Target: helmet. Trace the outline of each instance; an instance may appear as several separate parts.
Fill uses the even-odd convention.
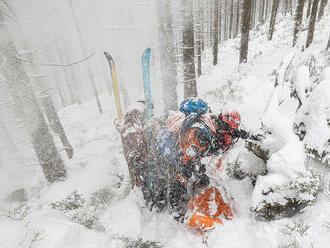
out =
[[[226,123],[232,128],[238,128],[241,122],[241,117],[239,113],[235,111],[231,111],[233,112],[229,112],[221,113],[219,115],[219,120],[220,120]]]
[[[208,104],[203,100],[199,98],[195,97],[190,97],[192,98],[185,99],[180,105],[180,106],[179,110],[185,114],[186,114],[186,116],[190,115],[191,113],[195,113],[199,116],[208,112]]]

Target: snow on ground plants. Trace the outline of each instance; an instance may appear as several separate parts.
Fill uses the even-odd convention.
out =
[[[326,45],[328,35],[316,28],[315,39],[311,47],[302,53],[295,51],[301,57],[291,64],[292,82],[297,82],[296,93],[302,100],[302,110],[296,113],[297,100],[286,94],[287,86],[280,85],[274,89],[275,78],[285,74],[278,67],[288,62],[284,59],[292,52],[291,44],[292,24],[287,18],[280,16],[273,42],[267,41],[267,26],[259,26],[251,35],[249,63],[238,66],[239,39],[230,40],[222,44],[219,51],[220,63],[214,67],[210,66],[208,58],[204,62],[204,74],[198,79],[198,90],[200,97],[206,99],[215,113],[225,110],[237,110],[242,114],[243,128],[255,132],[264,132],[268,136],[262,145],[270,151],[267,164],[246,149],[244,142],[238,142],[229,153],[223,155],[223,167],[216,171],[211,164],[207,171],[211,173],[211,181],[219,187],[221,192],[234,211],[234,218],[207,234],[209,247],[327,247],[330,240],[330,169],[323,166],[318,162],[306,156],[305,149],[309,147],[318,150],[325,148],[315,138],[324,135],[318,133],[316,122],[329,120],[324,110],[328,110],[325,83],[329,81],[326,72],[320,79],[318,85],[308,99],[300,83],[304,82],[304,87],[310,87],[306,69],[308,58],[312,53],[318,64],[318,68],[322,70],[329,55],[321,51]],[[108,104],[103,115],[97,114],[94,101],[68,107],[60,111],[60,115],[75,151],[74,159],[66,161],[69,176],[66,181],[54,184],[46,183],[38,167],[34,167],[29,181],[16,184],[12,188],[20,197],[11,196],[1,200],[0,231],[0,248],[95,248],[122,247],[203,247],[201,236],[194,233],[182,224],[176,222],[169,214],[151,212],[145,207],[141,192],[137,189],[131,190],[129,185],[127,169],[121,147],[120,138],[113,124],[116,115],[113,98],[103,95],[101,101]],[[279,202],[285,205],[285,199],[298,197],[310,199],[312,203],[290,218],[281,218],[270,221],[259,221],[253,213],[261,208],[263,203]],[[318,174],[320,191],[317,195],[295,190],[306,183],[306,176],[314,179],[314,174]],[[305,142],[300,141],[293,128],[294,124],[302,121],[310,132],[306,133]],[[330,21],[328,15],[317,25],[321,27]],[[302,45],[307,32],[303,32],[299,41]],[[323,126],[327,133],[329,129],[327,125]],[[313,113],[306,117],[303,113]]]

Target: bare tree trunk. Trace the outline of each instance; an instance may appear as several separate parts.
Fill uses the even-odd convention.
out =
[[[159,25],[160,25],[159,36],[161,65],[161,69],[163,90],[163,98],[165,109],[165,113],[168,113],[169,110],[173,110],[177,109],[177,89],[176,91],[177,83],[175,65],[175,51],[172,24],[171,10],[170,5],[170,0],[157,0],[157,10]]]
[[[233,28],[234,12],[234,0],[231,1],[230,11],[230,15],[229,28],[229,38],[232,38],[233,36]]]
[[[73,18],[78,35],[79,39],[80,46],[85,57],[87,54],[86,49],[84,45],[82,36],[81,32],[76,15],[76,14],[73,7],[72,0],[68,0],[69,5]],[[102,107],[100,102],[97,90],[95,80],[92,73],[91,69],[87,61],[87,69],[89,77],[91,81],[96,101],[98,107],[99,113],[103,113]]]
[[[320,5],[318,16],[318,21],[320,21],[324,13],[324,10],[327,5],[328,1],[329,0],[321,0]]]
[[[278,10],[279,4],[279,0],[273,0],[272,7],[270,22],[269,33],[269,35],[268,39],[271,40],[272,40],[272,38],[275,27],[276,18]]]
[[[29,81],[21,61],[17,57],[17,51],[15,46],[10,37],[11,37],[5,26],[7,25],[0,25],[0,36],[7,38],[0,41],[0,52],[2,59],[6,59],[3,68],[3,73],[6,79],[14,100],[16,108],[22,119],[26,129],[31,138],[33,147],[36,153],[46,179],[50,182],[65,180],[67,176],[65,166],[55,146],[54,142],[42,113],[40,110],[34,94],[29,86]],[[0,22],[4,21],[0,11]]]
[[[216,65],[218,62],[218,33],[219,27],[218,29],[219,21],[219,0],[214,0],[214,13],[213,30],[213,35],[214,33],[213,40],[213,65]]]
[[[330,46],[330,34],[329,37],[327,45],[326,50],[329,50]]]
[[[307,19],[310,15],[311,8],[313,0],[308,0],[308,5],[306,13],[306,17]]]
[[[259,23],[262,24],[264,23],[264,12],[265,4],[265,0],[261,0],[260,6],[259,19]]]
[[[247,61],[248,50],[249,34],[249,27],[251,16],[251,1],[253,0],[244,0],[243,7],[242,23],[241,28],[241,39],[240,54],[239,63],[246,63]]]
[[[239,33],[240,27],[240,12],[241,14],[240,7],[240,0],[237,0],[237,5],[236,10],[237,8],[236,12],[237,10],[236,15],[236,35],[235,35],[236,37]]]
[[[313,0],[313,3],[310,18],[308,31],[306,43],[306,48],[308,48],[312,42],[313,40],[314,31],[315,25],[317,14],[319,0]]]
[[[292,0],[288,0],[288,10],[292,16],[292,7],[293,9],[292,4]]]
[[[183,35],[182,33],[183,39],[183,61],[184,83],[184,98],[195,97],[197,96],[197,88],[196,83],[194,49],[194,33],[193,10],[193,6],[191,0],[182,0],[181,4],[184,10],[183,23]]]
[[[202,40],[203,36],[202,31],[203,33],[202,24],[203,22],[202,15],[203,17],[202,12],[201,0],[198,0],[198,15],[197,19],[198,19],[197,23],[198,27],[197,32],[197,53],[198,58],[197,65],[197,75],[200,76],[201,76],[202,72]]]
[[[264,13],[265,17],[264,15],[264,21],[266,21],[268,17],[268,8],[270,0],[266,0],[265,9]]]
[[[294,21],[294,26],[293,43],[293,48],[296,44],[296,43],[298,36],[299,31],[300,33],[301,25],[302,21],[303,11],[305,0],[297,0],[297,4],[295,16]]]

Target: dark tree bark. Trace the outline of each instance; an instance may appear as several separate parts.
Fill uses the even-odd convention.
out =
[[[161,72],[163,84],[163,88],[165,112],[166,114],[170,110],[177,109],[177,90],[176,92],[177,83],[175,65],[175,52],[171,13],[170,2],[169,0],[157,0],[157,8],[158,20],[160,27],[159,34],[161,65]]]
[[[236,33],[235,37],[236,36],[239,34],[240,26],[240,12],[241,14],[240,5],[240,0],[237,0],[236,15]]]
[[[321,0],[320,5],[319,11],[318,14],[318,20],[319,22],[322,17],[323,16],[325,7],[327,6],[328,0]]]
[[[182,33],[183,39],[183,61],[184,83],[184,98],[195,97],[197,96],[197,92],[196,79],[195,71],[194,38],[194,33],[193,10],[192,0],[182,0],[182,8],[184,9],[183,24],[183,35]]]
[[[308,0],[308,4],[306,13],[306,17],[307,19],[310,15],[311,8],[313,0]]]
[[[326,50],[329,50],[330,46],[330,34],[329,37],[327,45]]]
[[[299,31],[300,33],[301,25],[302,21],[303,11],[305,0],[297,0],[297,4],[295,16],[294,21],[294,25],[293,42],[293,48],[296,44],[296,43],[298,36]]]
[[[315,25],[317,14],[319,0],[313,0],[313,3],[310,18],[309,24],[307,37],[306,44],[306,48],[308,48],[312,42],[313,40],[314,31]]]
[[[243,5],[242,23],[241,28],[241,39],[240,54],[239,63],[246,63],[247,61],[248,50],[249,34],[249,27],[251,16],[251,1],[253,0],[244,0]]]
[[[293,9],[292,4],[292,0],[288,0],[288,11],[292,16],[292,7]]]
[[[278,10],[279,4],[279,0],[273,0],[272,4],[272,8],[270,22],[269,31],[269,35],[268,39],[271,40],[272,40],[273,33],[274,33],[276,18]]]
[[[50,133],[44,117],[40,110],[34,94],[32,90],[29,86],[29,80],[22,63],[17,57],[17,50],[5,25],[0,25],[0,37],[5,37],[7,38],[0,41],[0,57],[2,61],[5,60],[3,67],[3,72],[14,100],[15,106],[22,119],[27,132],[31,136],[32,145],[34,149],[47,181],[52,182],[64,180],[67,176],[65,166],[56,148],[52,137]],[[0,13],[0,23],[4,21],[2,14]]]
[[[203,28],[203,23],[202,16],[203,18],[202,11],[202,7],[200,1],[200,0],[198,2],[198,13],[197,20],[198,18],[197,25],[198,26],[197,33],[197,42],[196,40],[197,46],[197,75],[200,76],[201,76],[202,72],[202,47],[203,31],[202,26]]]
[[[260,24],[263,24],[264,22],[264,12],[265,4],[265,0],[261,0],[260,5],[259,16],[259,20],[258,20]]]
[[[213,30],[213,65],[216,65],[218,62],[218,37],[219,13],[219,0],[214,0],[214,13]]]
[[[234,0],[231,1],[230,11],[230,15],[229,28],[229,38],[232,38],[233,36],[233,29],[234,13]]]
[[[266,1],[264,15],[265,13],[264,20],[265,22],[268,18],[269,11],[267,10],[269,10],[269,6],[270,0],[264,0]]]

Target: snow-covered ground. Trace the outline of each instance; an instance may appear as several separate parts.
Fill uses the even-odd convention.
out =
[[[116,113],[114,100],[106,94],[101,99],[105,108],[103,115],[98,115],[94,101],[68,107],[60,111],[60,117],[75,151],[74,158],[66,161],[69,178],[64,182],[50,184],[46,183],[39,167],[33,167],[30,178],[19,183],[12,183],[13,187],[26,189],[28,200],[24,204],[2,199],[0,203],[0,244],[0,248],[98,248],[121,247],[138,247],[139,242],[155,241],[160,243],[149,243],[151,248],[160,245],[164,247],[183,248],[203,247],[202,237],[193,233],[182,224],[176,222],[170,215],[150,212],[145,208],[141,193],[138,189],[130,190],[128,180],[126,164],[121,147],[120,138],[113,124]],[[277,26],[273,41],[268,41],[266,35],[266,25],[259,28],[265,32],[254,32],[250,44],[250,63],[238,66],[238,39],[230,40],[221,45],[219,53],[220,59],[219,65],[213,67],[205,60],[202,76],[198,79],[198,91],[200,96],[208,101],[213,111],[217,113],[222,109],[235,109],[241,113],[244,127],[249,130],[256,131],[260,130],[260,119],[264,111],[274,86],[275,76],[273,72],[286,55],[292,51],[291,44],[292,23],[282,20]],[[329,247],[330,235],[330,195],[328,187],[330,171],[309,160],[310,164],[324,173],[322,189],[313,205],[307,207],[299,214],[292,217],[269,222],[256,221],[251,215],[253,188],[250,179],[234,180],[227,177],[224,170],[220,170],[221,188],[227,192],[230,204],[235,211],[233,220],[218,226],[208,234],[207,247]],[[313,44],[303,53],[312,53],[321,60],[321,52],[326,46],[328,34],[321,28],[330,22],[330,17],[326,16],[317,26]],[[84,199],[79,208],[61,211],[53,204],[64,199],[75,191]],[[235,148],[228,156],[227,160],[234,159],[239,155],[246,163],[245,167],[254,166],[259,169],[260,160],[247,152],[241,153],[241,149]],[[300,42],[304,42],[306,31],[301,36]],[[238,143],[236,147],[240,147],[243,143]],[[14,181],[20,179],[12,177]]]

